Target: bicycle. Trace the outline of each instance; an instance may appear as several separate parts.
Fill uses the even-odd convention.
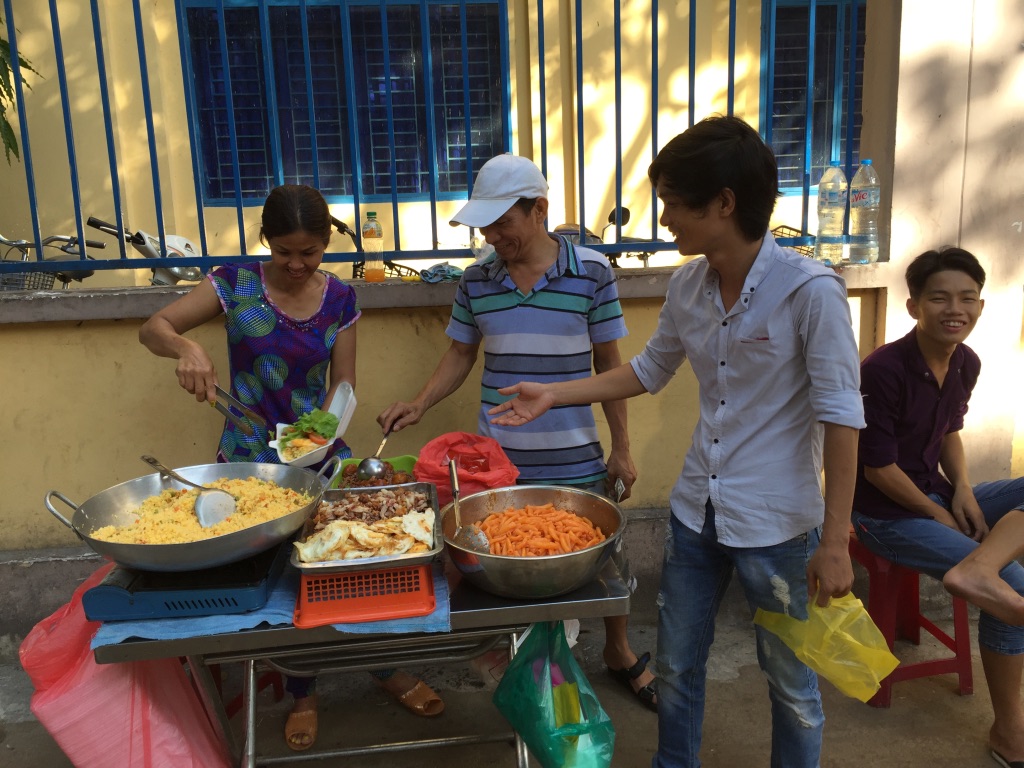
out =
[[[0,272],[0,291],[43,290],[51,290],[56,279],[60,281],[63,289],[67,289],[71,282],[81,282],[94,274],[93,270],[81,269],[55,269],[51,271]],[[74,236],[53,235],[40,241],[43,248],[50,247],[77,258],[81,258],[81,253],[78,249],[79,239]],[[30,263],[30,251],[36,247],[35,243],[25,240],[12,240],[0,235],[0,246],[6,247],[2,257],[2,261],[13,261],[9,257],[13,250],[20,254],[19,262]],[[101,249],[107,247],[104,242],[85,240],[86,248]],[[58,260],[57,256],[48,258],[43,254],[41,261]]]

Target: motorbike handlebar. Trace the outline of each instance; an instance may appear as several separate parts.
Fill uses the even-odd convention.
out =
[[[109,234],[116,236],[122,236],[122,234],[115,225],[91,216],[87,220],[87,225]]]
[[[344,222],[332,216],[331,219],[332,223],[340,233],[349,235],[354,237],[356,233]]]
[[[106,243],[101,241],[95,241],[87,239],[83,241],[88,248],[103,249],[106,247]],[[77,237],[71,237],[68,241],[68,245],[71,246],[77,245],[79,241]]]

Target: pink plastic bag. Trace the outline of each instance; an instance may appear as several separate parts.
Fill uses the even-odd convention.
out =
[[[75,591],[70,602],[63,605],[52,614],[36,624],[23,641],[19,649],[19,655],[22,666],[28,674],[36,691],[44,691],[57,682],[79,661],[83,647],[87,650],[92,637],[99,626],[99,622],[86,622],[81,602],[83,593],[100,583],[115,565],[110,563],[101,567],[86,579]]]
[[[421,451],[414,468],[414,476],[418,481],[434,483],[437,488],[439,502],[442,507],[452,502],[449,468],[449,457],[457,461],[457,473],[461,497],[489,489],[514,485],[519,475],[519,471],[507,456],[497,441],[492,438],[461,432],[450,432],[442,435],[427,443]]]
[[[100,665],[95,662],[88,645],[99,623],[86,621],[81,602],[82,594],[101,579],[110,568],[104,566],[76,589],[71,601],[31,629],[20,648],[20,658],[36,689],[31,700],[31,710],[77,768],[225,768],[230,764],[225,745],[210,722],[178,658]]]

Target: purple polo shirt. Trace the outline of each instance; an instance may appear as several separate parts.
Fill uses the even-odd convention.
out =
[[[943,439],[947,434],[961,430],[971,394],[980,373],[980,360],[977,354],[964,344],[959,344],[952,355],[944,382],[940,389],[917,344],[915,328],[903,338],[885,345],[872,352],[861,364],[861,391],[863,396],[866,427],[860,432],[858,472],[853,508],[860,513],[874,518],[895,519],[918,516],[892,500],[864,478],[863,466],[878,468],[896,463],[924,494],[936,493],[950,500],[954,488],[939,471],[939,458]]]

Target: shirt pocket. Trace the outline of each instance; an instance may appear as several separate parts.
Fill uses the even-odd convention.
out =
[[[783,308],[779,308],[775,313],[767,317],[748,316],[737,332],[735,339],[736,349],[754,360],[781,355],[787,357],[799,349],[800,343],[787,314]]]

